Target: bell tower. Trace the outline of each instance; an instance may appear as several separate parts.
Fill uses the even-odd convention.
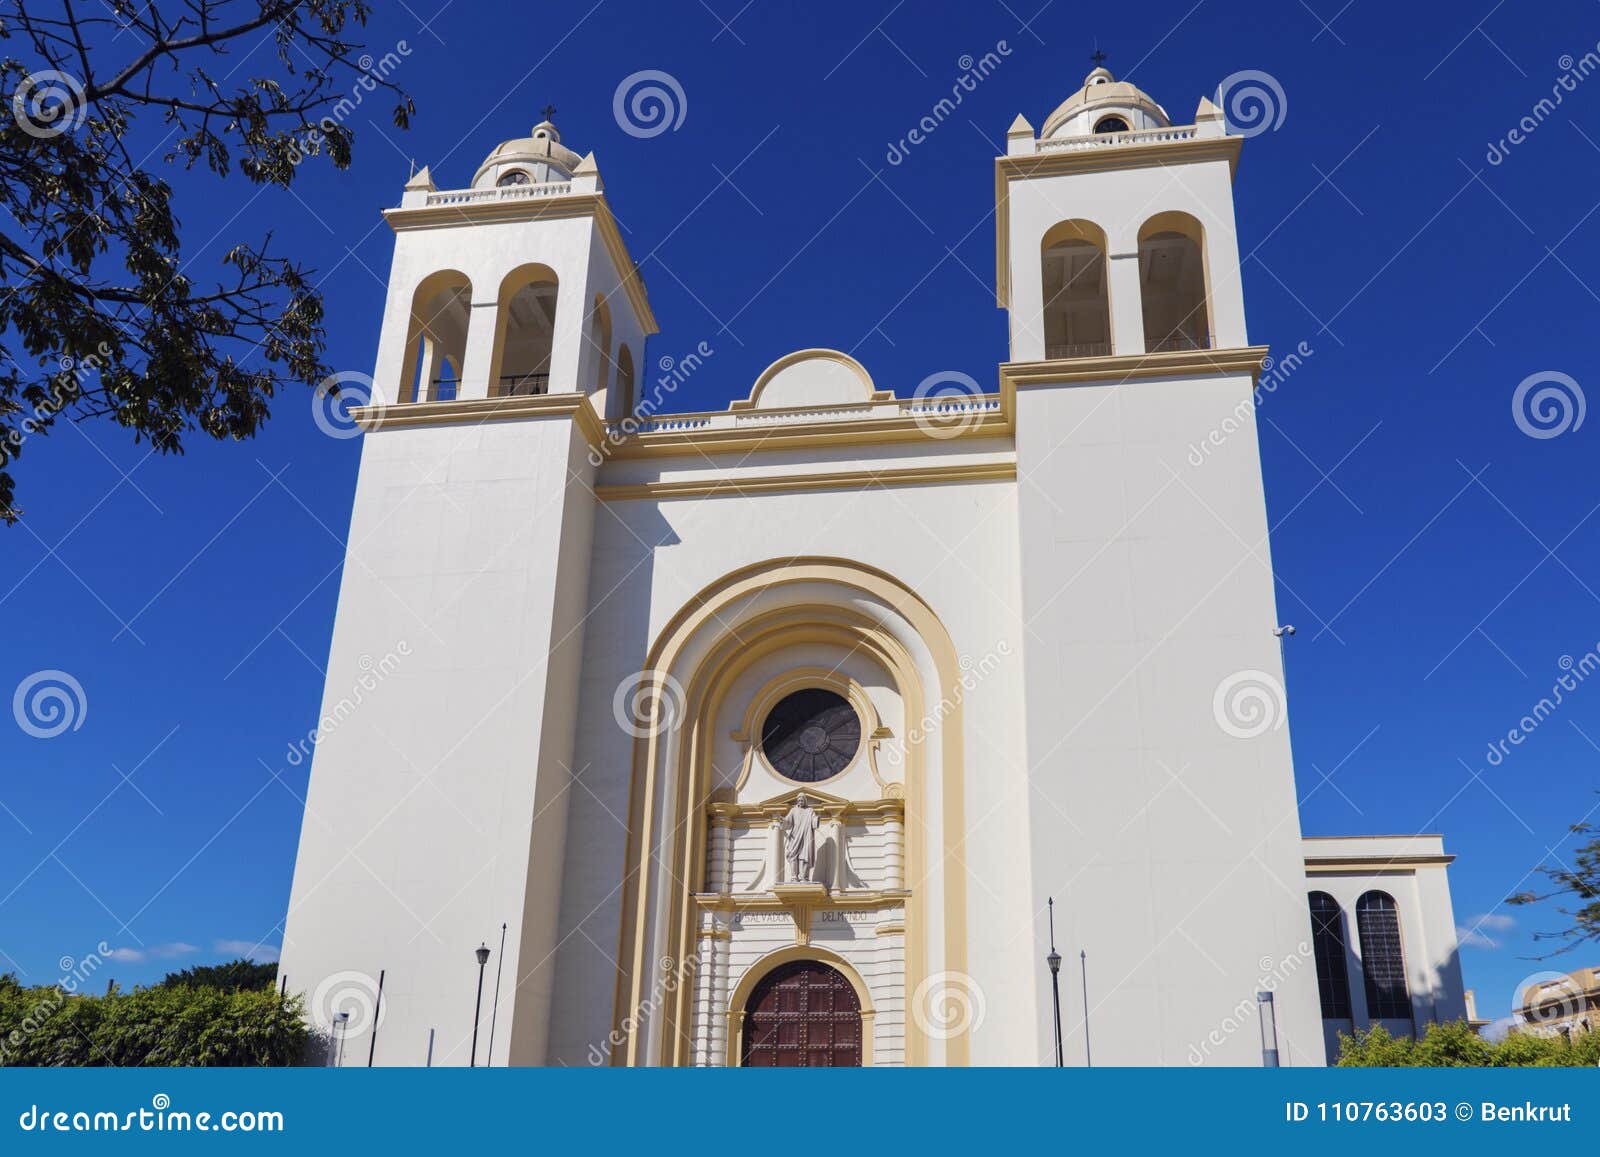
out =
[[[1218,1033],[1215,1008],[1254,1007],[1255,991],[1274,988],[1280,1047],[1298,1063],[1320,1063],[1323,1050],[1313,963],[1280,960],[1310,941],[1297,810],[1253,396],[1266,348],[1248,345],[1231,190],[1242,146],[1210,99],[1201,99],[1191,124],[1176,124],[1151,96],[1099,66],[1046,119],[1039,135],[1020,115],[1008,130],[1006,155],[996,160],[998,304],[1009,312],[1010,360],[1000,368],[1002,389],[1015,392],[1019,524],[1034,911],[1054,897],[1062,942],[1086,953],[1090,1007],[1067,985],[1062,1021],[1093,1024],[1096,1064],[1191,1064],[1185,1049]],[[1206,1045],[1211,1063],[1256,1065],[1261,1053],[1252,1029]],[[1268,712],[1266,726],[1239,728],[1231,715],[1241,687]],[[1066,1063],[1083,1063],[1083,1041],[1067,1041]],[[1051,998],[1041,969],[1035,1000],[1047,1009]],[[1037,1055],[1050,1056],[1054,1045],[1040,1025]],[[1049,952],[1042,925],[1035,960]]]
[[[425,167],[406,184],[400,207],[384,212],[397,237],[374,379],[374,398],[384,404],[574,393],[591,395],[599,417],[616,421],[631,411],[632,367],[640,362],[646,337],[658,331],[643,285],[621,240],[594,156],[581,157],[563,145],[557,127],[547,118],[522,138],[501,143],[480,165],[469,188],[440,191]]]
[[[1038,137],[1020,115],[1007,133],[1007,155],[997,161],[998,303],[1010,313],[1011,360],[1020,362],[1203,349],[1238,349],[1247,345],[1231,189],[1243,138],[1227,136],[1222,113],[1203,97],[1191,125],[1172,125],[1164,109],[1141,90],[1097,66],[1078,90],[1051,113]]]
[[[644,287],[613,220],[595,158],[568,150],[548,115],[529,135],[496,147],[466,187],[440,190],[426,168],[407,182],[399,206],[384,212],[396,241],[369,405],[352,413],[365,433],[327,672],[320,726],[289,762],[313,761],[280,970],[324,1031],[337,1031],[348,1064],[539,1064],[546,1055],[594,514],[593,482],[606,422],[627,414],[645,338],[657,331]],[[478,945],[492,951],[503,988],[485,993],[479,1042],[471,988]]]

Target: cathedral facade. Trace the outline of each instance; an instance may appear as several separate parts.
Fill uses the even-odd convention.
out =
[[[1437,836],[1303,839],[1291,755],[1253,399],[1269,350],[1247,336],[1232,188],[1243,143],[1208,100],[1182,125],[1146,94],[1099,68],[1036,130],[1018,116],[995,163],[997,300],[1009,317],[1009,351],[989,384],[952,374],[885,384],[843,352],[813,348],[780,356],[723,412],[667,413],[661,395],[705,357],[660,341],[645,287],[613,220],[595,157],[576,155],[549,121],[494,150],[465,189],[439,190],[424,169],[385,215],[397,237],[370,403],[354,411],[365,437],[280,973],[333,1038],[339,1063],[399,1065],[1323,1065],[1334,1033],[1381,1022],[1399,1033],[1465,1014],[1442,842]]]

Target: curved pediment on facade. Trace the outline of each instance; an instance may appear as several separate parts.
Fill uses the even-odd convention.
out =
[[[731,402],[730,410],[786,409],[863,404],[890,398],[893,392],[876,390],[869,373],[856,359],[840,351],[819,348],[797,351],[774,361],[756,380],[748,398]]]

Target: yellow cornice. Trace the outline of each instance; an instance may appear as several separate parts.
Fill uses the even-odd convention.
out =
[[[1231,172],[1236,168],[1243,141],[1243,137],[1226,135],[1119,145],[1114,147],[1051,150],[1022,155],[996,157],[997,171],[1007,179],[1060,174],[1176,165],[1214,160],[1228,160]]]
[[[835,803],[823,803],[816,808],[824,818],[858,818],[881,822],[888,818],[904,818],[905,802],[903,798],[886,797],[873,800],[845,800]],[[714,822],[721,821],[730,824],[737,821],[753,824],[764,823],[782,817],[788,809],[785,803],[763,802],[746,804],[730,803],[713,803],[709,809]],[[804,790],[809,797],[819,795],[809,784]]]
[[[981,415],[971,426],[960,426],[957,418],[943,437],[929,430],[929,418],[909,415],[886,418],[841,419],[807,423],[784,423],[754,430],[747,427],[637,433],[613,445],[609,456],[621,458],[703,455],[805,446],[868,445],[910,441],[949,442],[964,438],[1008,436],[1014,429],[1014,408],[1002,391],[1000,410]],[[661,417],[675,419],[687,416],[674,414]]]
[[[862,890],[839,893],[826,892],[806,902],[816,910],[872,910],[904,906],[910,896],[910,891]],[[742,912],[780,912],[789,909],[790,903],[775,893],[769,891],[749,894],[695,893],[691,899],[699,911]]]
[[[1250,374],[1253,383],[1258,377],[1269,346],[1253,346],[1227,349],[1209,349],[1163,352],[1002,364],[1000,370],[1002,385],[1010,389],[1075,382],[1119,382],[1142,378],[1191,376],[1205,374]]]
[[[554,394],[406,403],[354,408],[351,412],[353,420],[365,431],[404,427],[466,424],[534,418],[569,417],[573,419],[591,447],[598,448],[605,442],[605,431],[587,395],[575,393]]]
[[[997,157],[995,162],[997,303],[1000,308],[1009,307],[1009,184],[1011,180],[1044,176],[1197,163],[1214,160],[1228,160],[1231,178],[1235,175],[1243,139],[1235,135],[1126,145],[1116,147],[1050,151],[1025,155]]]
[[[1409,872],[1421,866],[1447,866],[1456,858],[1452,855],[1406,855],[1368,859],[1341,857],[1308,857],[1305,862],[1307,875],[1342,873],[1347,872],[1371,873],[1378,872]]]
[[[554,197],[432,206],[401,207],[384,210],[382,215],[395,232],[497,222],[531,220],[552,220],[586,216],[592,217],[621,280],[622,286],[645,334],[652,335],[660,332],[642,278],[621,237],[613,215],[603,195],[598,193],[575,193]]]
[[[724,477],[595,487],[596,497],[603,501],[697,497],[731,494],[747,494],[826,489],[861,489],[871,486],[921,485],[956,482],[1015,481],[1016,467],[1014,460],[948,466],[883,469],[737,477]]]

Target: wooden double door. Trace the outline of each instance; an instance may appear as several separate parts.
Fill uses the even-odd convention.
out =
[[[802,960],[779,965],[757,983],[746,1006],[740,1063],[752,1067],[859,1067],[862,1063],[862,1019],[859,999],[848,979],[837,970],[821,962]]]

